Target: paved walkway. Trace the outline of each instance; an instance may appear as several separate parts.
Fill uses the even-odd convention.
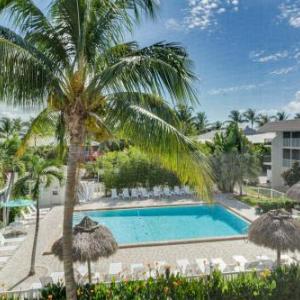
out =
[[[128,248],[129,249],[119,249],[117,253],[110,258],[101,260],[93,264],[93,268],[101,274],[107,273],[110,262],[122,262],[124,268],[128,267],[131,263],[142,263],[146,265],[162,259],[174,267],[177,259],[187,258],[192,263],[197,258],[223,258],[226,263],[233,263],[232,255],[244,255],[249,260],[253,260],[259,255],[267,255],[275,259],[273,251],[253,245],[246,240],[236,240],[234,241],[202,242],[190,244]],[[63,207],[55,207],[51,211],[41,222],[37,253],[36,268],[36,275],[31,277],[27,276],[29,268],[32,247],[34,226],[31,226],[28,230],[28,236],[6,265],[0,272],[0,287],[7,289],[27,289],[31,287],[32,283],[38,282],[41,276],[49,275],[53,272],[63,271],[63,265],[52,255],[43,255],[44,252],[48,250],[55,240],[61,235],[62,229]],[[252,209],[227,195],[219,195],[215,199],[249,218],[254,218]],[[198,200],[188,199],[189,200],[182,199],[180,200],[151,200],[130,202],[133,205],[153,205],[153,203],[168,204],[175,204],[194,203]],[[106,200],[96,203],[87,204],[80,207],[109,207],[114,208],[121,205],[128,206],[129,202],[117,203],[110,203]]]

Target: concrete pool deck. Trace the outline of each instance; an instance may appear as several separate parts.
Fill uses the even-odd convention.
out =
[[[275,253],[265,248],[255,246],[246,240],[234,240],[230,241],[220,241],[202,242],[190,244],[183,244],[156,246],[140,247],[124,249],[119,249],[115,255],[107,259],[103,259],[93,265],[94,269],[102,274],[107,273],[110,262],[122,262],[124,268],[128,267],[130,263],[142,263],[146,265],[153,263],[155,261],[163,260],[172,266],[175,266],[176,260],[186,258],[192,263],[197,258],[221,258],[227,263],[233,263],[232,255],[243,255],[249,260],[253,260],[259,255],[267,255],[275,259]],[[56,258],[52,255],[43,255],[50,247],[55,240],[61,235],[62,229],[63,207],[55,207],[41,220],[36,263],[36,275],[31,277],[27,276],[29,268],[32,247],[34,226],[29,226],[27,238],[0,271],[0,287],[5,290],[12,289],[18,290],[31,288],[32,283],[39,282],[39,277],[49,275],[53,272],[63,271],[63,264]],[[101,208],[113,208],[129,206],[153,206],[159,202],[164,205],[175,204],[194,204],[200,202],[195,199],[159,200],[150,200],[143,201],[123,201],[123,203],[111,203],[107,200],[78,206],[81,208],[93,209],[90,207]],[[238,201],[227,195],[217,195],[215,199],[226,206],[249,219],[254,218],[252,209]]]

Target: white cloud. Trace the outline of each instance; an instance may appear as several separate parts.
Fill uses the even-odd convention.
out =
[[[165,27],[170,30],[181,31],[183,29],[183,25],[179,23],[176,19],[172,18],[168,19],[165,23]]]
[[[244,85],[228,87],[224,88],[210,90],[208,93],[210,95],[216,96],[217,95],[225,95],[231,93],[235,93],[241,91],[248,91],[253,90],[262,85],[260,84],[261,85],[249,84],[248,85]]]
[[[184,24],[190,29],[194,28],[198,28],[202,30],[206,29],[212,26],[217,25],[217,14],[224,14],[228,10],[232,10],[237,11],[239,4],[239,0],[188,0],[188,14],[184,20]]]
[[[291,66],[293,67],[289,67],[273,70],[275,71],[270,72],[271,75],[286,75],[296,70],[296,66]]]
[[[21,109],[23,108],[9,106],[5,104],[0,104],[0,118],[4,117],[13,118],[20,118],[24,120],[27,120],[34,116],[38,113],[38,110],[34,109],[33,108],[30,112],[27,110]]]
[[[289,52],[287,50],[283,50],[278,52],[269,54],[265,54],[265,51],[260,51],[258,52],[252,51],[249,56],[252,61],[257,62],[264,63],[273,61],[277,61],[281,59],[286,58],[289,56]]]
[[[279,6],[280,13],[279,18],[282,20],[287,20],[289,25],[296,28],[300,28],[300,2],[299,0],[289,1],[289,0]]]
[[[288,103],[288,104],[284,109],[288,112],[292,113],[296,113],[300,112],[300,91],[297,91],[295,94],[294,99]]]

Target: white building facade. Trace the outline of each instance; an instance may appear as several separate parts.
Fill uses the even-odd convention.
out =
[[[271,147],[271,184],[272,188],[280,188],[284,186],[284,181],[282,177],[282,173],[287,170],[291,168],[295,161],[300,163],[300,120],[296,119],[297,120],[288,120],[284,121],[272,122],[268,123],[262,127],[259,131],[262,132],[272,132],[276,134],[272,140]]]

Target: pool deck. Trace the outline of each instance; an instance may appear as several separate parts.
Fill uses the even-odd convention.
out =
[[[197,258],[221,258],[227,263],[233,263],[232,255],[243,255],[249,260],[253,260],[259,255],[267,255],[275,259],[275,253],[265,248],[259,247],[245,240],[233,240],[229,241],[214,241],[185,244],[139,247],[124,249],[119,249],[115,255],[107,259],[103,259],[92,265],[101,274],[107,273],[110,262],[121,262],[126,269],[132,263],[142,263],[146,265],[153,263],[155,261],[163,260],[172,266],[176,266],[176,260],[186,258],[192,263]],[[43,255],[43,253],[48,252],[52,244],[62,233],[63,206],[55,207],[41,220],[37,253],[36,266],[36,275],[29,277],[27,275],[29,269],[33,238],[34,228],[33,224],[27,229],[28,234],[26,239],[12,256],[0,272],[0,288],[5,290],[12,289],[18,290],[30,288],[32,283],[39,282],[39,277],[49,275],[53,272],[63,271],[63,265],[52,255]],[[75,209],[99,209],[149,206],[193,204],[200,202],[195,199],[157,200],[153,199],[133,201],[110,201],[105,199],[100,201],[79,206]],[[248,219],[253,220],[256,218],[254,209],[234,199],[229,195],[215,195],[215,200]]]

